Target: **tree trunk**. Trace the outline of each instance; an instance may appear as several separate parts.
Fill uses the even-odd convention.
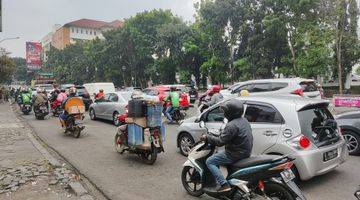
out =
[[[341,48],[342,36],[342,32],[343,31],[339,30],[340,33],[338,35],[339,39],[338,37],[337,52],[337,63],[338,71],[339,87],[339,94],[342,95],[343,93],[343,84],[342,71],[341,54]]]

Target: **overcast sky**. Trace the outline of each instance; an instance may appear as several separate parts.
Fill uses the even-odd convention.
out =
[[[4,47],[7,51],[11,52],[11,56],[16,56],[25,57],[25,41],[38,41],[49,32],[50,32],[54,24],[64,24],[71,21],[83,18],[96,19],[96,20],[111,21],[117,19],[129,18],[139,12],[156,8],[171,9],[173,13],[181,17],[186,21],[194,21],[193,16],[195,12],[193,5],[196,0],[2,0],[2,15],[3,32],[0,32],[0,40],[9,37],[20,37],[20,40],[10,40],[0,43],[0,47]]]

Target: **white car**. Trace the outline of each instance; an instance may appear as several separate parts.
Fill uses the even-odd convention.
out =
[[[250,122],[254,139],[252,154],[290,155],[295,158],[293,170],[301,180],[307,180],[315,176],[327,173],[340,165],[347,159],[348,153],[346,143],[338,128],[332,115],[328,109],[329,102],[324,100],[316,99],[304,98],[286,95],[267,95],[265,96],[259,95],[245,97],[237,97],[238,100],[243,101],[245,108],[245,112],[244,116]],[[201,136],[205,130],[198,125],[202,120],[210,132],[220,134],[219,130],[224,129],[224,114],[220,107],[223,102],[219,102],[198,116],[184,120],[177,130],[177,145],[180,151],[183,155],[187,155],[195,143],[199,141]]]
[[[310,79],[294,78],[290,78],[286,79],[269,79],[251,80],[243,82],[236,83],[227,89],[220,92],[226,98],[238,96],[241,90],[248,90],[251,95],[278,94],[282,94],[297,95],[310,98],[322,99],[322,93],[315,80]]]

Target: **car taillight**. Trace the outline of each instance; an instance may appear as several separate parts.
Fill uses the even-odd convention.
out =
[[[295,95],[303,96],[304,94],[303,90],[302,89],[298,89],[294,91],[293,90],[292,94],[297,94]]]
[[[309,147],[311,143],[309,139],[305,136],[301,136],[299,140],[299,146],[303,149],[305,149]]]

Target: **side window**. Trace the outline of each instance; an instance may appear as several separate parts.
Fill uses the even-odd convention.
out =
[[[254,83],[253,89],[252,87],[250,91],[249,89],[249,92],[254,92],[252,93],[259,92],[266,92],[270,91],[270,84],[268,83],[256,83],[255,85]]]
[[[245,114],[245,118],[251,123],[282,123],[282,119],[280,115],[276,110],[271,107],[262,105],[258,105],[248,104],[247,107]]]
[[[276,91],[284,88],[288,86],[288,83],[271,83],[271,91]]]
[[[233,93],[239,93],[243,90],[250,90],[252,86],[251,84],[246,84],[248,85],[243,85],[235,89]]]
[[[109,101],[112,102],[117,102],[119,98],[118,97],[116,94],[111,94],[109,98]]]
[[[209,122],[223,122],[224,118],[224,114],[222,110],[221,111],[220,107],[218,107],[208,112],[206,121]]]
[[[110,96],[109,92],[107,95],[106,93],[103,101],[107,102],[108,101],[109,101]]]

